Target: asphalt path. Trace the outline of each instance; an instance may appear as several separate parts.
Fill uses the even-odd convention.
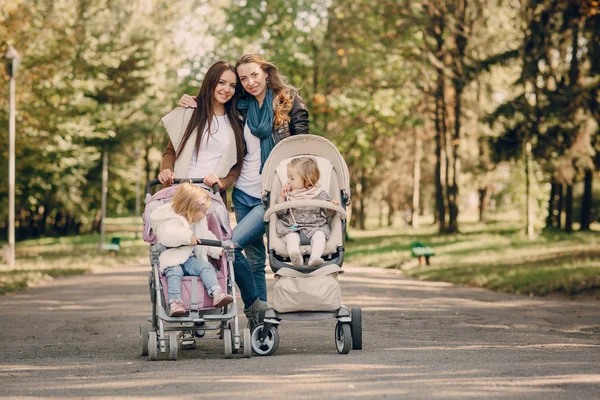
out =
[[[274,356],[224,359],[222,340],[203,340],[196,350],[180,350],[179,361],[150,361],[139,355],[139,325],[148,316],[150,308],[147,281],[148,266],[128,265],[89,275],[59,279],[27,291],[0,297],[0,398],[223,398],[372,398],[449,399],[481,398],[504,399],[600,399],[600,306],[599,302],[539,299],[497,293],[443,283],[422,282],[404,278],[396,271],[345,266],[346,273],[340,277],[344,303],[350,307],[363,307],[363,350],[340,356],[334,346],[334,320],[305,323],[284,321],[280,327],[281,343]],[[270,291],[273,280],[269,274]]]

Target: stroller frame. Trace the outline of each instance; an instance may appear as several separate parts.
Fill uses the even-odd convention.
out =
[[[149,275],[149,289],[152,308],[152,315],[146,319],[151,324],[140,324],[140,343],[142,356],[149,356],[149,360],[154,361],[158,359],[159,353],[169,353],[168,358],[176,361],[180,342],[184,349],[192,349],[196,347],[197,340],[205,336],[205,331],[218,331],[217,339],[223,339],[225,357],[230,358],[242,348],[244,357],[251,358],[250,331],[247,327],[240,331],[238,317],[238,311],[234,270],[233,266],[234,254],[234,244],[230,241],[200,239],[202,246],[222,247],[227,261],[227,293],[231,294],[234,299],[232,303],[222,308],[198,309],[197,298],[192,298],[192,307],[187,316],[171,317],[168,314],[167,300],[164,295],[159,260],[160,253],[166,248],[158,243],[151,245],[150,250],[151,271]],[[159,180],[152,180],[146,186],[146,202],[150,197],[150,193],[153,186],[160,184]],[[204,179],[193,179],[191,183],[202,183]],[[175,179],[174,185],[189,179]],[[218,193],[218,188],[213,188],[213,193]],[[193,285],[198,284],[193,280]],[[182,337],[178,336],[181,331]]]

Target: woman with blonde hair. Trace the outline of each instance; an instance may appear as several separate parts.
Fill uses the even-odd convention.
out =
[[[233,231],[233,241],[237,244],[234,263],[236,278],[246,308],[245,312],[252,327],[257,322],[258,311],[266,306],[254,298],[258,296],[260,300],[266,301],[267,295],[265,274],[266,254],[263,237],[265,232],[264,217],[264,207],[261,201],[261,176],[262,168],[272,149],[279,141],[291,135],[309,134],[309,115],[304,103],[296,88],[288,84],[285,78],[275,65],[265,60],[259,54],[247,54],[238,58],[235,67],[243,90],[237,105],[238,109],[245,118],[244,137],[246,148],[241,173],[234,185],[232,197],[237,223]],[[193,97],[184,94],[178,105],[186,107],[194,107],[196,103]],[[242,248],[247,255],[242,255]]]

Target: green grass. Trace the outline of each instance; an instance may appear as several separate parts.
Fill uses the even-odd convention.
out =
[[[371,229],[366,231],[350,231],[353,240],[346,243],[346,260],[352,264],[401,269],[405,275],[421,280],[446,281],[471,286],[481,287],[496,291],[543,296],[555,293],[572,295],[600,291],[600,232],[576,232],[569,234],[559,230],[546,230],[533,241],[527,239],[518,220],[488,222],[487,224],[466,221],[460,224],[461,233],[450,235],[437,235],[435,226],[427,225],[418,229],[404,227]],[[410,244],[417,241],[435,249],[436,255],[431,260],[431,265],[418,265],[417,260],[411,257]]]
[[[26,289],[28,287],[45,280],[49,280],[53,278],[75,275],[81,275],[89,272],[89,269],[81,268],[53,268],[49,269],[16,269],[0,271],[0,295],[3,295],[7,293]]]
[[[111,238],[117,236],[121,238],[121,250],[115,255],[111,255],[107,251],[99,249],[99,234],[32,239],[18,242],[16,248],[15,269],[9,269],[6,265],[0,264],[0,295],[24,289],[40,282],[71,275],[79,275],[107,268],[111,268],[126,264],[140,264],[148,261],[148,245],[143,242],[141,238],[136,238],[131,228],[135,222],[130,217],[120,219],[109,219],[107,226],[106,243],[110,242]]]

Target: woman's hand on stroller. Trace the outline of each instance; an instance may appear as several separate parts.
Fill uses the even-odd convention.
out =
[[[191,246],[195,246],[200,244],[200,240],[194,235],[192,235],[190,243]]]
[[[220,190],[224,189],[224,185],[223,184],[218,177],[214,174],[210,174],[206,176],[205,176],[203,180],[203,182],[206,186],[211,187],[216,184],[217,184]]]
[[[178,105],[178,106],[188,108],[197,108],[196,96],[189,96],[191,95],[184,94],[180,99]]]
[[[160,172],[158,176],[158,180],[163,184],[171,185],[172,184],[174,179],[175,179],[175,173],[169,169],[165,169]]]

